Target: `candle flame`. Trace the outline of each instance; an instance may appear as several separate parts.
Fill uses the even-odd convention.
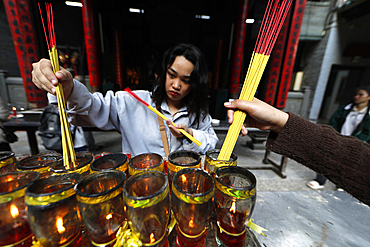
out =
[[[233,213],[237,212],[236,211],[236,205],[235,200],[232,204],[232,205],[229,211]]]
[[[185,175],[181,175],[182,184],[183,182],[184,184],[187,180],[186,176]]]
[[[14,205],[11,205],[10,211],[13,218],[15,218],[19,216],[19,212],[18,208]]]
[[[106,218],[108,220],[112,218],[112,214],[111,213],[107,215]]]
[[[154,233],[151,233],[150,236],[150,243],[154,243],[155,241]]]
[[[195,225],[193,220],[192,218],[189,222],[189,227],[193,228]]]
[[[12,107],[12,110],[15,111],[16,109],[16,107]]]
[[[61,234],[64,232],[65,232],[66,229],[65,228],[63,225],[63,219],[61,217],[57,217],[56,225],[58,233]]]

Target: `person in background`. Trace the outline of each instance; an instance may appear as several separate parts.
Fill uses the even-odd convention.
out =
[[[211,125],[212,119],[208,112],[207,77],[207,68],[205,58],[198,48],[190,44],[179,44],[172,47],[165,52],[158,72],[153,91],[140,90],[135,92],[141,99],[157,109],[167,117],[166,133],[170,152],[178,150],[191,150],[203,154],[209,150],[214,148],[218,140],[217,136]],[[62,83],[69,116],[73,119],[71,123],[82,126],[93,126],[106,130],[117,130],[122,133],[122,147],[134,156],[143,153],[151,152],[165,156],[164,147],[159,128],[158,117],[153,113],[149,109],[126,92],[122,91],[115,93],[108,91],[104,97],[101,93],[90,94],[84,85],[73,79],[71,74],[62,68],[54,74],[49,60],[43,59],[33,65],[32,77],[35,85],[40,88],[49,92],[49,101],[55,102],[55,84]],[[183,129],[203,144],[199,147],[184,137],[178,129]],[[175,123],[173,126],[171,121]]]
[[[248,134],[245,126],[257,128],[261,130],[270,130],[266,144],[266,148],[271,151],[288,157],[298,162],[319,173],[323,174],[330,180],[345,190],[350,194],[365,204],[370,205],[370,144],[355,137],[342,135],[329,125],[314,124],[292,113],[286,113],[273,107],[266,103],[255,98],[253,101],[237,100],[230,102],[225,102],[224,106],[229,109],[227,114],[229,119],[229,123],[233,122],[233,111],[239,109],[247,112],[245,124],[240,131],[242,135]]]
[[[8,120],[9,112],[4,102],[3,101],[1,94],[0,95],[0,124],[2,128],[0,128],[0,151],[12,151],[10,146],[9,144],[6,140],[4,136],[5,135],[3,129],[4,127],[3,122]]]
[[[333,127],[337,131],[344,135],[348,135],[356,137],[363,141],[368,142],[370,141],[370,111],[369,107],[370,97],[370,86],[362,86],[355,89],[355,93],[353,99],[351,103],[340,107],[333,115],[330,120],[329,125]],[[321,174],[317,173],[315,179],[307,183],[308,187],[315,190],[319,189],[323,189],[327,179]]]

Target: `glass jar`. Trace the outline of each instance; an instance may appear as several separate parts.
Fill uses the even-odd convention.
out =
[[[25,195],[25,202],[28,208],[28,218],[31,229],[40,244],[45,247],[58,246],[79,246],[80,244],[82,234],[80,221],[77,212],[77,208],[76,193],[74,189],[75,185],[82,180],[82,175],[77,173],[72,173],[58,176],[50,176],[46,178],[38,180],[26,189]]]
[[[163,172],[153,171],[146,171],[135,174],[128,179],[123,186],[123,198],[127,207],[126,214],[133,235],[141,241],[143,245],[158,246],[168,246],[167,232],[167,228],[170,212],[169,190],[167,177]]]
[[[16,166],[16,162],[15,153],[10,151],[3,151],[1,152],[0,153],[0,174],[4,174],[14,172],[16,171],[15,164]]]
[[[122,171],[112,170],[104,170],[102,171],[91,174],[84,178],[76,187],[77,199],[79,212],[85,228],[88,232],[93,246],[113,246],[116,239],[116,234],[125,219],[124,205],[122,196],[123,186],[126,176]]]
[[[59,159],[56,165],[50,168],[52,175],[62,175],[70,173],[78,173],[82,175],[84,177],[90,174],[90,165],[93,161],[93,154],[89,152],[78,152],[80,153],[76,153],[76,167],[74,168],[68,169],[66,170],[64,166],[63,159],[63,158]]]
[[[33,234],[28,223],[26,206],[24,201],[24,197],[26,188],[39,178],[39,173],[35,172],[17,172],[13,173],[9,173],[0,175],[0,210],[1,214],[0,219],[0,246],[32,246],[32,238]]]
[[[177,238],[176,242],[178,247],[187,246],[206,246],[205,238],[207,234],[207,224],[211,216],[213,208],[213,200],[212,200],[215,191],[213,177],[202,169],[194,168],[185,168],[175,173],[172,184],[171,205],[173,211],[177,222]]]
[[[47,153],[42,153],[30,156],[19,161],[16,165],[17,170],[20,171],[35,171],[39,173],[40,173],[40,179],[52,174],[49,170],[52,167],[58,164],[58,160],[62,158],[62,155],[58,153],[54,152],[45,152]]]
[[[138,173],[146,171],[156,171],[163,172],[164,170],[164,163],[163,158],[161,155],[154,153],[143,153],[145,154],[140,154],[132,158],[129,162],[129,166],[128,168],[129,172],[129,176],[132,176]]]
[[[220,149],[213,149],[206,152],[206,156],[205,160],[204,169],[210,174],[214,177],[214,174],[217,168],[224,166],[236,166],[237,164],[237,155],[233,154],[231,154],[231,156],[229,160],[228,161],[218,160],[219,152],[220,154]]]
[[[124,172],[126,172],[128,164],[128,159],[126,154],[120,153],[116,153],[114,154],[110,154],[106,155],[94,160],[91,165],[90,167],[91,173],[107,170],[118,170]]]
[[[251,172],[244,168],[235,166],[225,166],[217,169],[215,173],[215,185],[216,189],[214,198],[217,217],[217,229],[218,229],[216,238],[218,242],[222,243],[227,246],[244,246],[247,228],[247,224],[250,219],[254,209],[256,201],[256,178]]]
[[[185,168],[201,168],[201,158],[199,153],[192,151],[183,150],[179,150],[173,152],[168,155],[168,164],[167,162],[168,170],[169,184],[171,187],[172,180],[175,173]]]

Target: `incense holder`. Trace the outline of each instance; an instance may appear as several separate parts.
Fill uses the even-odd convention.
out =
[[[41,245],[45,247],[58,246],[80,246],[81,236],[82,236],[81,225],[77,212],[77,207],[76,194],[74,188],[77,183],[82,180],[82,175],[77,173],[65,174],[67,175],[53,176],[38,180],[27,188],[25,194],[25,202],[28,208],[28,220],[33,233]]]
[[[211,216],[213,208],[213,198],[215,190],[213,177],[201,169],[195,168],[185,168],[175,173],[172,184],[171,205],[177,224],[177,236],[176,240],[177,246],[206,246],[205,238],[207,234],[207,224]]]
[[[145,154],[141,154],[134,157],[129,161],[129,165],[128,169],[129,173],[129,176],[132,176],[138,173],[146,171],[156,171],[163,172],[164,170],[164,163],[163,158],[161,155],[154,153],[143,153]]]
[[[182,150],[178,150],[180,151],[175,151],[169,154],[168,156],[168,160],[167,164],[168,170],[169,184],[171,187],[172,180],[176,172],[177,172],[185,168],[201,168],[201,158],[199,153],[192,151]]]
[[[236,166],[237,164],[237,156],[238,155],[232,154],[229,160],[227,161],[222,160],[218,160],[218,158],[220,151],[219,149],[213,149],[206,152],[206,155],[204,167],[205,170],[214,177],[215,172],[217,168],[225,166]]]
[[[110,154],[106,155],[94,160],[91,165],[90,168],[91,173],[107,170],[118,170],[124,172],[126,172],[128,165],[128,160],[129,160],[126,154],[121,153],[118,153],[114,154]]]
[[[16,171],[15,164],[16,166],[16,161],[15,154],[14,152],[6,151],[2,151],[4,152],[0,152],[0,174],[4,174],[14,172]]]
[[[79,212],[85,228],[88,232],[93,246],[113,246],[116,240],[116,234],[125,219],[124,205],[122,196],[123,184],[127,176],[122,171],[112,170],[104,170],[106,171],[96,172],[85,177],[76,187],[76,196],[78,204]]]
[[[163,172],[153,171],[147,171],[138,173],[130,177],[125,183],[123,187],[123,198],[127,207],[126,214],[133,235],[141,241],[144,246],[168,246],[167,232],[167,228],[170,212],[170,206],[168,180],[167,176]]]
[[[24,197],[26,188],[39,178],[39,174],[36,172],[17,172],[13,173],[9,173],[0,175],[0,210],[1,214],[0,219],[0,246],[32,246],[32,238],[33,234],[28,223],[26,206],[24,202]]]
[[[76,173],[80,174],[84,177],[85,177],[90,174],[90,166],[93,161],[93,154],[89,152],[78,152],[80,153],[76,153],[76,167],[72,167],[72,163],[70,161],[70,169],[66,169],[64,166],[63,158],[59,159],[56,165],[50,168],[52,175],[64,175],[70,173]]]
[[[16,165],[17,170],[20,171],[35,171],[39,173],[40,173],[40,178],[43,178],[49,176],[47,175],[51,175],[50,168],[55,166],[58,164],[58,160],[62,159],[62,155],[56,152],[45,152],[47,153],[42,153],[30,156],[30,157],[20,160]]]
[[[219,167],[215,173],[215,187],[216,187],[214,200],[216,209],[217,219],[217,230],[218,228],[216,239],[220,247],[221,246],[245,246],[245,241],[247,228],[247,224],[250,219],[254,209],[256,200],[256,178],[251,172],[244,168],[240,167]]]

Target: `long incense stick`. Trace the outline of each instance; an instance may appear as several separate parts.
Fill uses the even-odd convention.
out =
[[[127,92],[144,105],[148,108],[153,112],[163,119],[165,120],[169,119],[166,117],[160,112],[155,108],[151,106],[146,102],[137,96],[130,88],[127,88],[123,90]],[[201,142],[197,140],[187,132],[186,131],[182,129],[178,129],[181,133],[193,142],[198,146],[202,145],[201,144]],[[172,123],[175,127],[175,123],[172,122]]]
[[[257,39],[257,41],[252,56],[244,83],[239,98],[243,100],[252,101],[272,50],[283,24],[293,0],[269,0],[262,23]],[[229,160],[239,135],[241,129],[246,117],[246,113],[238,110],[234,114],[234,120],[229,129],[219,154],[218,160]]]
[[[69,125],[66,110],[66,106],[64,98],[63,89],[61,83],[58,83],[56,87],[56,94],[58,103],[59,113],[61,125],[62,147],[63,155],[63,164],[66,169],[70,169],[70,161],[72,166],[76,168],[76,157],[73,144],[72,137]],[[42,15],[40,4],[38,3],[40,13],[44,31],[48,48],[50,60],[52,65],[53,71],[55,74],[59,69],[59,62],[54,29],[52,4],[48,3],[45,3],[46,7],[47,21],[48,29],[47,27],[48,32],[46,32],[45,24]]]

